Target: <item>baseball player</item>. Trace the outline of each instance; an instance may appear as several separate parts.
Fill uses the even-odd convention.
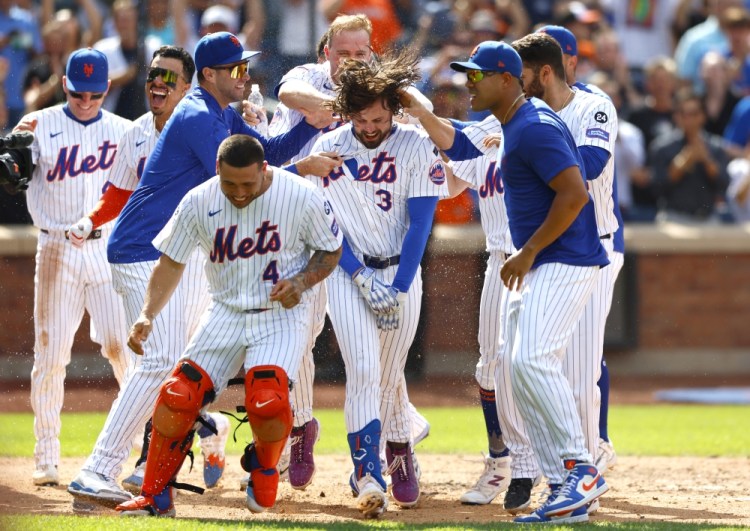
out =
[[[106,56],[92,49],[80,49],[70,55],[62,81],[67,103],[30,113],[23,118],[13,131],[35,131],[35,138],[31,146],[32,159],[35,166],[27,194],[29,210],[34,223],[40,230],[36,258],[34,315],[35,332],[34,365],[31,376],[31,404],[35,415],[34,430],[36,441],[33,480],[36,485],[57,485],[59,481],[57,466],[60,458],[60,412],[63,404],[65,368],[69,362],[75,333],[86,309],[91,318],[91,338],[102,346],[102,356],[109,360],[118,383],[122,383],[131,357],[124,347],[127,326],[122,304],[112,288],[112,276],[105,262],[105,245],[112,228],[110,223],[89,234],[89,245],[82,251],[69,245],[67,227],[95,205],[109,176],[120,139],[131,122],[100,109],[110,86]]]
[[[502,123],[505,145],[501,164],[510,229],[516,251],[501,268],[500,275],[509,292],[505,312],[501,360],[509,360],[513,395],[537,456],[554,453],[554,459],[539,457],[543,471],[553,486],[550,496],[533,514],[515,519],[519,523],[550,522],[562,523],[588,520],[587,505],[609,489],[586,448],[573,393],[561,367],[565,350],[594,286],[598,270],[609,262],[597,234],[594,214],[580,169],[583,165],[574,142],[566,126],[545,103],[535,99],[525,100],[521,82],[522,64],[519,54],[504,42],[486,41],[475,47],[468,61],[450,63],[454,70],[466,72],[473,111],[490,110]],[[417,116],[439,146],[454,160],[476,157],[478,152],[463,133],[445,124],[430,113],[420,111]],[[496,387],[502,386],[497,370]]]
[[[245,503],[252,512],[262,512],[274,506],[279,478],[277,464],[293,425],[288,386],[294,381],[307,342],[309,306],[307,290],[330,274],[341,256],[342,237],[329,203],[313,184],[266,163],[260,142],[246,135],[233,135],[220,144],[216,165],[218,176],[190,191],[179,204],[171,220],[156,237],[153,245],[163,253],[151,276],[144,306],[129,335],[129,345],[139,354],[153,327],[154,319],[170,298],[196,245],[208,255],[206,266],[212,301],[188,347],[169,378],[160,389],[153,412],[153,429],[141,496],[116,507],[125,515],[175,515],[172,499],[173,480],[189,450],[203,410],[225,389],[228,381],[242,367],[245,372],[245,405],[254,440],[245,450],[241,465],[252,474]]]
[[[616,453],[608,435],[609,372],[606,361],[602,355],[601,368],[601,375],[597,383],[600,392],[595,391],[594,398],[599,400],[599,440],[595,463],[602,474],[603,474],[616,463]],[[599,95],[608,99],[608,95],[597,86],[576,81],[577,53],[577,40],[572,32],[562,26],[545,26],[537,30],[548,34],[554,38],[562,48],[566,80],[568,84],[582,91]],[[612,185],[613,209],[618,225],[612,236],[613,251],[608,253],[610,262],[608,274],[613,286],[605,292],[603,314],[596,318],[605,321],[611,308],[614,288],[614,284],[624,263],[624,225],[619,205],[617,185],[618,180],[615,175]]]
[[[166,223],[182,197],[192,188],[208,179],[213,174],[218,146],[232,132],[258,136],[229,105],[242,99],[245,84],[248,80],[247,61],[260,52],[244,51],[235,36],[224,31],[204,36],[195,47],[195,63],[200,85],[181,100],[163,130],[145,165],[141,179],[119,215],[108,244],[107,252],[116,288],[123,298],[130,322],[135,322],[143,302],[149,276],[160,254],[150,242]],[[186,278],[154,323],[154,331],[145,347],[146,353],[113,405],[89,463],[83,467],[98,466],[93,472],[103,475],[96,482],[90,474],[81,474],[69,490],[73,495],[84,496],[97,503],[111,506],[131,498],[121,488],[113,489],[111,479],[117,476],[131,449],[133,436],[146,420],[160,388],[185,346],[186,297],[199,291],[203,282],[195,276]],[[318,129],[303,121],[298,127],[286,134],[269,139],[261,138],[270,161],[278,163],[289,159]],[[218,431],[209,423],[204,427]]]
[[[445,195],[445,169],[442,161],[426,134],[414,126],[395,123],[392,117],[400,111],[399,94],[415,80],[415,61],[406,54],[375,65],[353,60],[339,65],[339,89],[331,108],[350,122],[319,138],[313,150],[337,151],[345,163],[321,181],[341,223],[344,234],[344,250],[340,265],[328,280],[329,312],[346,368],[345,420],[354,470],[349,483],[357,498],[357,508],[367,517],[376,517],[386,509],[388,501],[379,457],[381,436],[386,443],[387,472],[392,480],[391,494],[398,505],[408,507],[416,505],[421,494],[414,467],[411,421],[403,373],[407,354],[416,332],[422,292],[419,264],[425,248],[438,198]]]
[[[371,39],[372,25],[366,15],[355,15],[340,15],[330,25],[323,50],[325,61],[298,66],[289,71],[281,80],[275,91],[280,103],[277,107],[270,125],[270,134],[280,134],[289,130],[309,115],[315,113],[325,115],[330,123],[321,133],[333,130],[345,123],[323,105],[334,100],[339,81],[339,63],[347,58],[369,62],[372,57]],[[293,389],[292,400],[294,415],[294,427],[290,439],[292,443],[289,476],[290,484],[296,489],[304,489],[311,483],[315,470],[313,447],[319,435],[320,425],[313,417],[313,383],[315,370],[312,349],[325,324],[326,304],[327,300],[325,284],[321,283],[312,290],[313,297],[310,341],[300,368],[298,385]],[[429,434],[429,422],[410,405],[413,416],[412,423],[415,444]],[[293,163],[310,154],[319,135],[309,141],[292,160]]]
[[[179,101],[187,94],[196,67],[189,53],[179,47],[163,46],[155,52],[146,80],[145,90],[151,111],[140,117],[124,134],[106,191],[93,211],[69,228],[71,242],[79,247],[84,245],[86,235],[117,216],[139,182],[147,159],[155,146],[160,134]],[[107,454],[106,443],[109,434],[106,429],[101,433],[92,455],[69,487],[72,495],[95,501],[102,492],[118,493],[124,499],[129,498],[117,485],[115,481],[128,454],[122,451],[116,458],[103,459]],[[206,427],[199,430],[201,449],[204,456],[204,480],[207,487],[215,487],[224,471],[224,448],[229,430],[229,422],[223,415],[213,413],[205,420],[214,427],[215,434]],[[188,266],[188,275],[194,288],[186,293],[186,339],[195,331],[202,310],[206,308],[209,299],[202,272],[203,257],[197,250]],[[123,485],[130,490],[140,491],[151,425],[147,422],[141,456],[134,473],[123,481]]]

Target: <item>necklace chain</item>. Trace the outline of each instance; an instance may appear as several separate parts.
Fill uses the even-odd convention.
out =
[[[570,91],[569,95],[564,102],[560,109],[560,111],[566,107],[570,102],[575,94],[575,93],[576,92],[571,89],[569,89]]]
[[[524,97],[524,93],[521,93],[513,102],[506,112],[501,122],[501,123],[505,124],[506,122],[507,124],[506,119],[508,115],[515,106],[518,101],[522,98]]]

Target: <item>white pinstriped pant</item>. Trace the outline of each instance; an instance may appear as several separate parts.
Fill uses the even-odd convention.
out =
[[[408,293],[407,302],[401,312],[400,327],[393,331],[382,331],[377,328],[376,317],[347,273],[338,266],[327,280],[330,315],[345,365],[346,377],[345,420],[348,433],[358,432],[374,419],[380,419],[382,424],[382,441],[409,442],[412,436],[412,423],[404,376],[404,369],[408,353],[415,336],[421,307],[422,289],[421,268],[417,273]],[[397,271],[397,265],[383,270],[375,270],[375,277],[390,286]]]
[[[187,265],[180,283],[168,302],[153,322],[153,329],[149,337],[144,343],[144,356],[139,356],[135,370],[130,375],[113,403],[103,428],[98,437],[92,453],[82,468],[114,478],[119,476],[132,448],[133,438],[143,427],[147,419],[151,416],[160,387],[184,351],[187,343],[187,331],[196,325],[187,322],[188,316],[197,319],[208,298],[205,277],[201,267],[206,257],[196,249]],[[111,264],[115,288],[123,299],[129,323],[134,323],[140,314],[149,279],[156,261],[147,261],[127,264]]]
[[[307,320],[310,324],[308,342],[300,363],[297,380],[290,395],[294,416],[294,426],[299,427],[313,419],[313,387],[315,372],[313,349],[317,338],[324,329],[327,304],[327,292],[325,282],[321,282],[309,289],[310,299],[309,308],[310,316]]]
[[[480,302],[478,339],[480,354],[480,358],[476,366],[475,377],[479,385],[484,389],[491,390],[495,389],[495,375],[502,331],[501,318],[502,307],[507,291],[500,277],[500,271],[505,260],[505,253],[500,251],[491,251],[488,258]]]
[[[59,436],[61,428],[60,414],[64,399],[64,382],[75,334],[86,310],[91,318],[90,338],[101,345],[101,354],[109,360],[118,383],[122,384],[129,366],[134,363],[132,354],[126,346],[127,324],[122,303],[112,287],[112,276],[106,262],[106,238],[86,241],[82,248],[77,248],[65,239],[62,231],[47,233],[39,232],[36,259],[34,313],[35,344],[34,349],[34,364],[31,375],[31,404],[35,415],[34,430],[36,441],[34,453],[36,466],[58,465],[60,456]]]
[[[562,364],[568,344],[592,291],[598,275],[599,267],[580,267],[557,263],[542,264],[526,276],[521,291],[510,291],[508,299],[503,359],[511,358],[510,375],[515,403],[522,417],[533,449],[542,471],[551,483],[561,483],[564,478],[562,459],[574,459],[592,462],[592,457],[586,448],[579,415],[571,387],[562,370]]]

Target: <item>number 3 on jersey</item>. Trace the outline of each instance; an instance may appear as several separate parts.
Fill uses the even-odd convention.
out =
[[[262,277],[263,281],[270,281],[274,284],[278,283],[279,277],[277,268],[277,264],[276,260],[272,260],[268,265],[264,271]]]
[[[386,190],[379,190],[374,194],[379,197],[380,201],[377,205],[379,207],[386,212],[392,208],[392,196],[390,192]]]

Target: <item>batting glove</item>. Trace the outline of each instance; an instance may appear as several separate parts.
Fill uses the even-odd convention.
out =
[[[68,228],[67,232],[69,241],[77,248],[82,248],[86,240],[93,230],[93,222],[89,217],[85,216]]]
[[[377,326],[380,330],[389,331],[399,329],[402,310],[406,303],[407,297],[407,293],[399,291],[390,286],[389,290],[396,301],[396,305],[391,308],[389,312],[382,312],[377,314],[376,319]]]
[[[385,312],[397,305],[395,294],[390,291],[390,287],[374,277],[374,269],[367,267],[363,267],[351,278],[357,286],[370,307],[375,312]]]

